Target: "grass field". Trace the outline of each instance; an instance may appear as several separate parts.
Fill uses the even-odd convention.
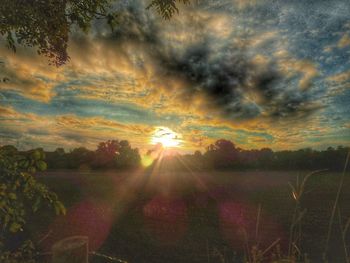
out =
[[[281,249],[288,247],[289,230],[295,205],[288,182],[295,183],[297,176],[304,176],[308,172],[280,172],[276,171],[232,172],[161,173],[155,174],[139,171],[119,173],[113,172],[81,172],[61,171],[59,172],[48,172],[40,176],[40,180],[45,182],[57,193],[68,209],[66,217],[53,218],[48,215],[33,219],[30,225],[32,235],[37,240],[48,234],[42,243],[43,249],[48,250],[54,241],[64,237],[77,234],[90,236],[90,248],[104,254],[115,256],[131,263],[154,262],[240,262],[244,249],[258,243],[262,251],[279,238]],[[302,240],[299,248],[303,254],[307,253],[313,262],[321,262],[332,208],[341,174],[324,172],[310,177],[300,204],[305,213],[301,221]],[[344,250],[339,233],[338,212],[330,244],[330,255],[329,262],[344,262]],[[342,221],[345,222],[350,216],[350,175],[347,173],[339,204]],[[93,262],[109,262],[94,256]],[[273,248],[266,253],[272,254]]]

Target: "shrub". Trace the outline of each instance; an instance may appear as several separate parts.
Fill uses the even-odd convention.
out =
[[[0,234],[0,262],[33,262],[36,253],[34,243],[30,240],[24,240],[18,247],[14,248],[8,243],[10,237],[18,234],[19,232],[24,231],[27,218],[31,213],[38,213],[41,209],[45,209],[49,208],[54,210],[56,214],[65,214],[65,207],[58,199],[57,195],[49,190],[45,185],[37,181],[35,177],[36,171],[42,171],[46,169],[46,164],[44,160],[45,155],[42,149],[38,149],[23,153],[18,152],[16,148],[12,146],[4,146],[0,148],[0,225],[1,229]]]

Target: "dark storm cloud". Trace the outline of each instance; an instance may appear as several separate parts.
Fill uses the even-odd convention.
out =
[[[292,79],[286,77],[276,69],[275,63],[271,62],[262,69],[252,63],[250,59],[242,48],[232,45],[223,47],[218,50],[212,49],[212,44],[209,40],[204,42],[188,47],[182,55],[172,53],[158,54],[159,71],[165,78],[175,76],[180,79],[184,80],[187,84],[182,94],[183,100],[189,102],[196,96],[204,96],[206,99],[205,106],[211,109],[215,109],[219,111],[222,117],[232,120],[242,120],[254,118],[264,113],[267,116],[272,118],[279,117],[290,117],[307,115],[318,108],[311,103],[312,97],[299,89],[288,89],[288,85],[291,86]],[[259,97],[259,103],[249,96],[252,92]]]
[[[250,118],[259,115],[259,110],[253,103],[245,101],[245,92],[244,90],[247,86],[252,69],[247,60],[237,49],[231,48],[222,48],[217,54],[212,50],[208,42],[199,43],[187,48],[182,55],[177,54],[169,55],[169,53],[158,55],[160,73],[166,76],[171,77],[175,76],[184,80],[187,84],[183,93],[184,100],[192,99],[195,96],[205,95],[207,107],[218,109],[224,117],[235,119]]]
[[[130,4],[116,6],[119,11],[118,21],[114,33],[104,34],[98,34],[97,38],[107,40],[117,49],[121,49],[130,42],[139,45],[151,59],[150,65],[156,68],[157,77],[166,82],[167,78],[177,79],[185,83],[183,89],[176,92],[184,103],[190,103],[198,96],[206,99],[202,107],[217,112],[223,117],[230,120],[243,120],[257,117],[262,114],[271,118],[300,116],[304,113],[309,113],[317,109],[311,106],[311,98],[307,93],[296,88],[292,90],[288,88],[292,81],[279,72],[273,60],[262,69],[252,63],[252,58],[248,54],[249,45],[244,47],[230,43],[217,43],[218,39],[205,35],[198,39],[196,43],[184,44],[180,47],[176,47],[162,35],[159,25],[160,21],[149,12],[145,12],[143,5]],[[100,24],[95,25],[96,32],[104,32]],[[252,93],[259,97],[258,102],[251,98]],[[203,25],[198,25],[200,31]]]

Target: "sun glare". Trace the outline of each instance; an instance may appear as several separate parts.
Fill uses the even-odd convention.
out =
[[[166,148],[179,147],[181,143],[181,135],[177,133],[166,127],[157,127],[153,134],[151,138],[151,143],[155,145],[158,144],[162,144],[162,146]]]

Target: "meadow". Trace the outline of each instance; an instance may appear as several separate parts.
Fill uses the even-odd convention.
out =
[[[51,246],[63,238],[80,235],[89,238],[89,262],[150,263],[350,263],[350,173],[348,167],[350,156],[350,1],[282,1],[229,0],[209,1],[171,0],[130,1],[126,0],[0,0],[0,263],[75,263],[76,255],[58,262]],[[85,246],[81,253],[87,257]]]
[[[310,172],[264,171],[250,171],[234,172],[230,171],[186,172],[173,172],[155,173],[141,169],[128,172],[51,171],[39,174],[39,180],[44,182],[56,192],[67,208],[67,215],[54,218],[48,214],[33,218],[29,226],[30,235],[41,243],[43,251],[49,250],[52,243],[65,236],[78,235],[87,235],[90,239],[90,249],[131,263],[154,262],[242,262],[245,256],[252,262],[259,253],[266,259],[278,258],[280,252],[288,253],[291,227],[296,203],[290,186],[301,180]],[[304,262],[322,262],[331,214],[341,175],[337,173],[324,171],[313,175],[306,181],[304,193],[298,204],[301,216],[297,220],[298,240],[295,240],[295,249]],[[329,246],[328,262],[346,262],[344,243],[349,244],[349,239],[342,240],[340,224],[343,230],[350,215],[350,174],[346,174],[345,179],[333,225]],[[91,256],[92,262],[111,262],[98,256]]]

